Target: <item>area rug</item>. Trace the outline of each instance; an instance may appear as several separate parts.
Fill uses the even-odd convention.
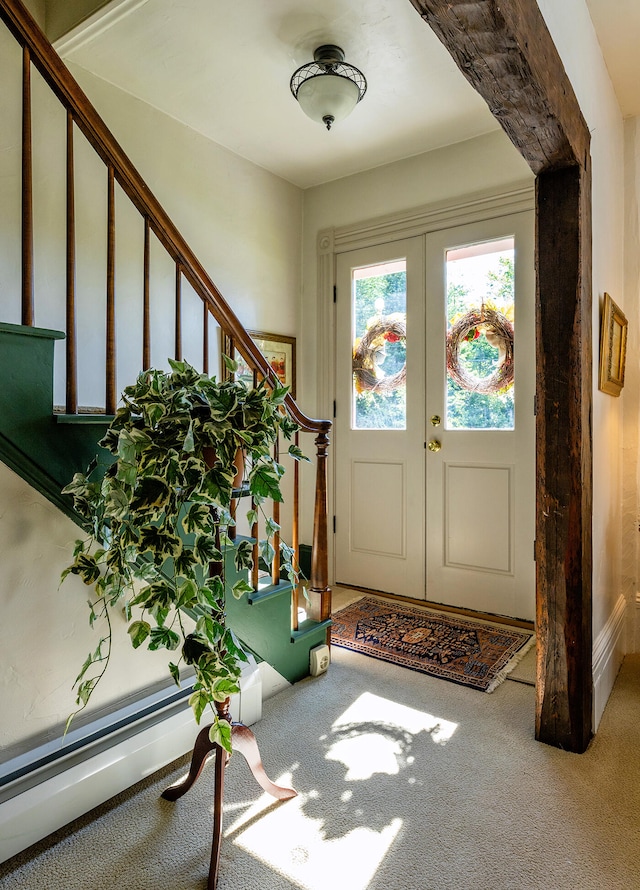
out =
[[[338,611],[333,617],[331,636],[333,644],[427,674],[490,693],[503,681],[534,643],[535,637],[531,631],[495,623],[468,619],[434,610],[414,608],[403,603],[394,603],[366,596]]]

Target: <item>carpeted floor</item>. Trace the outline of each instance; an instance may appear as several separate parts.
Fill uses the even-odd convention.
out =
[[[336,645],[434,676],[490,693],[504,680],[535,642],[534,633],[495,622],[479,621],[431,609],[419,608],[370,596],[364,596],[333,614],[332,642]]]
[[[491,696],[336,647],[328,675],[301,682],[264,703],[264,718],[255,728],[267,770],[273,780],[294,783],[300,797],[280,804],[260,792],[240,757],[233,759],[226,775],[225,832],[219,890],[435,890],[635,890],[640,884],[640,656],[627,657],[596,737],[585,755],[573,755],[533,741],[534,688],[508,678]],[[184,761],[155,776],[0,868],[1,890],[205,890],[211,826],[211,766],[190,793],[175,805],[159,798],[161,790],[184,774]],[[517,668],[523,677],[530,674],[533,652]]]

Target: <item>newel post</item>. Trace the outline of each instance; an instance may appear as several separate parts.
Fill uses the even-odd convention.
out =
[[[310,597],[310,617],[318,621],[323,621],[329,618],[331,614],[331,590],[328,584],[328,541],[327,518],[327,451],[329,444],[328,430],[322,430],[315,440],[317,451],[315,502],[311,564],[311,573],[309,593]]]

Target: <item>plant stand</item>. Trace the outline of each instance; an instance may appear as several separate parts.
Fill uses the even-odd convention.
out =
[[[161,795],[165,800],[175,801],[185,794],[194,784],[200,775],[209,756],[215,752],[214,807],[213,838],[207,890],[215,890],[218,876],[222,830],[222,817],[225,768],[229,760],[229,754],[217,744],[209,740],[209,724],[199,732],[194,747],[189,772],[185,779],[166,789]],[[286,800],[298,795],[294,789],[277,786],[269,779],[264,769],[255,737],[252,731],[244,724],[231,722],[229,708],[230,699],[228,697],[224,702],[215,704],[219,717],[231,723],[232,729],[232,748],[243,755],[254,777],[263,790],[279,800]]]

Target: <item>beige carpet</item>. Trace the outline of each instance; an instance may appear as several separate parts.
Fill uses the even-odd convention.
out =
[[[510,678],[490,697],[343,649],[335,649],[329,674],[296,685],[265,703],[265,716],[256,728],[266,766],[273,779],[294,782],[300,797],[278,805],[260,793],[239,756],[228,769],[220,890],[500,890],[636,890],[640,879],[640,657],[627,657],[597,736],[585,755],[571,755],[533,741],[534,689]],[[160,791],[184,772],[170,769],[102,808],[97,819],[85,819],[0,868],[1,890],[161,890],[204,890],[209,854],[211,769],[177,805],[159,799]]]

